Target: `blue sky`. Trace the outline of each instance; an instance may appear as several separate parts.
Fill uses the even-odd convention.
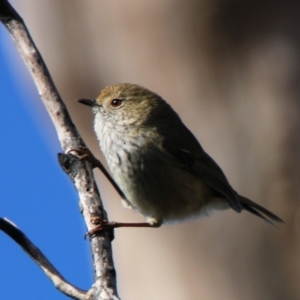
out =
[[[7,31],[1,23],[0,30],[0,134],[1,139],[0,156],[0,204],[0,216],[9,218],[40,248],[66,279],[82,289],[88,289],[92,283],[92,274],[89,242],[84,240],[85,227],[78,206],[78,196],[70,180],[63,172],[57,162],[57,153],[61,151],[53,126],[40,100],[32,80]],[[0,231],[0,299],[12,300],[21,299],[37,299],[41,300],[66,299],[66,297],[55,289],[52,283],[29,257],[10,238]]]

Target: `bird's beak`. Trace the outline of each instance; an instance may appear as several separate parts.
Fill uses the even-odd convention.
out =
[[[98,105],[95,99],[80,99],[76,101],[79,102],[85,105],[92,107],[98,106]]]

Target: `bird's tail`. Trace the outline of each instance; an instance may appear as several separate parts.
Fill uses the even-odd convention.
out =
[[[274,222],[282,222],[284,221],[268,210],[254,202],[249,199],[239,195],[239,200],[241,203],[244,209],[253,214],[263,219],[267,222],[273,225],[274,225]]]

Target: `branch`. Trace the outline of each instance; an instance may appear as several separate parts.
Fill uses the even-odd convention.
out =
[[[72,149],[85,146],[83,141],[74,125],[64,104],[55,86],[48,70],[25,25],[22,19],[12,7],[7,0],[0,0],[0,20],[8,30],[36,85],[40,96],[50,116],[55,127],[63,150],[67,152]],[[104,231],[91,239],[91,245],[95,278],[95,282],[93,285],[93,299],[118,299],[116,284],[116,275],[113,262],[111,244],[111,238],[110,233]],[[79,194],[81,210],[88,230],[91,230],[94,226],[93,221],[96,216],[102,219],[106,219],[106,213],[103,207],[99,192],[95,183],[91,166],[86,160],[76,162],[70,155],[66,155],[63,164],[70,164],[75,163],[75,167],[70,166],[71,170],[77,169],[75,173],[68,173],[70,176]]]
[[[63,277],[56,269],[40,250],[29,240],[25,234],[7,219],[0,218],[0,229],[13,239],[16,243],[20,245],[25,252],[33,259],[44,272],[53,283],[56,288],[68,296],[74,299],[83,300],[87,300],[91,299],[91,292],[84,291],[72,285],[67,281]]]

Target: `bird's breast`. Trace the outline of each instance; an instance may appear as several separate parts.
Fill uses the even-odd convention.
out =
[[[179,220],[184,219],[197,214],[206,213],[208,201],[211,197],[211,189],[200,179],[184,168],[159,146],[160,145],[151,139],[148,134],[142,134],[136,135],[131,132],[121,131],[112,127],[108,130],[102,128],[98,137],[100,145],[114,179],[125,195],[129,203],[146,216],[166,221]]]

